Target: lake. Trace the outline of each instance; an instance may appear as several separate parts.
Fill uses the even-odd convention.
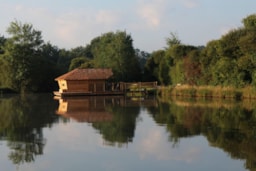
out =
[[[230,170],[234,171],[255,170],[256,166],[256,108],[255,101],[235,102],[231,100],[222,101],[208,100],[170,99],[164,100],[153,97],[142,98],[108,97],[93,97],[54,99],[51,94],[40,94],[36,95],[16,96],[0,96],[0,168],[4,171],[82,171],[86,170],[95,171],[139,171],[143,170],[152,171],[165,171],[169,170],[182,171],[186,170],[193,171],[225,171]]]

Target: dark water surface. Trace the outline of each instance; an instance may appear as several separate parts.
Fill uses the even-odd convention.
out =
[[[137,99],[130,99],[122,97],[89,97],[54,100],[52,95],[48,94],[30,95],[24,97],[16,96],[1,96],[0,101],[0,170],[7,171],[80,171],[98,171],[102,170],[113,171],[165,171],[169,170],[182,171],[186,170],[193,171],[225,171],[230,170],[234,171],[255,170],[256,166],[256,105],[252,102],[242,102],[238,103],[230,102],[201,101],[169,100],[164,102],[155,98]]]

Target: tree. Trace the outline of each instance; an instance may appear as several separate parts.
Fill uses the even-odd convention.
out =
[[[245,33],[244,29],[236,29],[229,31],[226,35],[222,36],[222,37],[219,42],[220,47],[219,52],[220,52],[220,56],[225,57],[236,59],[242,56],[243,54],[238,43],[240,38],[245,35]]]
[[[200,76],[201,76],[201,68],[199,60],[200,55],[200,51],[198,50],[192,50],[184,60],[184,68],[186,83],[190,84],[191,85],[198,85]]]
[[[3,54],[4,52],[4,48],[3,48],[6,41],[6,38],[4,36],[0,36],[0,54]]]
[[[256,14],[253,14],[248,16],[242,20],[243,23],[245,28],[248,29],[254,29],[256,26]]]
[[[142,51],[138,49],[135,49],[135,54],[137,59],[138,59],[140,66],[140,67],[143,73],[143,71],[147,60],[150,56],[150,54],[148,52]]]
[[[76,68],[91,68],[93,67],[93,63],[92,60],[89,59],[84,57],[79,57],[72,59],[69,69],[69,71],[70,71]]]
[[[34,65],[37,59],[41,57],[40,54],[43,42],[42,37],[40,31],[35,30],[31,24],[23,24],[17,21],[15,21],[10,23],[10,25],[7,29],[7,33],[12,36],[6,40],[4,47],[4,53],[0,57],[3,60],[5,60],[5,65],[8,69],[4,73],[10,81],[6,81],[11,85],[5,85],[19,92],[23,92],[30,91],[34,89],[32,78],[35,71],[39,66]]]
[[[85,47],[81,46],[74,48],[70,50],[71,55],[73,58],[80,57],[85,57],[91,59],[93,58],[93,56],[90,50],[90,46],[89,45]]]
[[[160,81],[160,80],[159,76],[161,75],[159,69],[161,61],[162,60],[164,59],[165,51],[163,50],[157,50],[159,51],[154,51],[147,60],[145,65],[144,72],[144,79],[147,81]]]
[[[163,51],[162,54],[161,61],[160,59],[159,65],[159,69],[158,78],[161,84],[163,85],[167,85],[172,84],[170,74],[169,76],[170,70],[170,69],[173,65],[173,58],[171,58],[167,53],[166,55],[166,51]]]
[[[129,36],[126,32],[118,31],[115,33],[111,32],[107,33],[104,34],[99,37],[97,37],[91,41],[91,49],[94,59],[94,61],[95,67],[104,68],[111,68],[113,71],[114,75],[114,79],[117,81],[136,81],[140,80],[141,76],[141,72],[139,62],[137,57],[136,59],[135,51],[133,47],[133,41],[130,35]]]
[[[171,32],[170,33],[170,38],[166,38],[166,42],[168,46],[168,48],[172,47],[172,46],[181,44],[181,42],[178,37],[177,33]]]
[[[169,73],[170,79],[172,81],[168,81],[171,82],[173,84],[187,83],[185,77],[185,71],[184,64],[187,57],[190,52],[195,50],[198,49],[194,46],[187,45],[181,44],[178,44],[174,45],[166,50],[166,55],[172,58],[172,65],[170,65]]]

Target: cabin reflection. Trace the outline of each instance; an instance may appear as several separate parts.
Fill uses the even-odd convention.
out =
[[[111,121],[113,117],[111,113],[109,113],[106,109],[106,107],[112,103],[119,103],[114,100],[115,99],[110,99],[102,97],[79,97],[81,98],[75,97],[77,98],[66,98],[64,99],[60,98],[59,101],[59,105],[58,109],[56,113],[67,118],[69,118],[78,122],[87,122],[91,123],[98,122],[102,122]]]
[[[109,109],[110,109],[114,106],[119,106],[123,107],[134,106],[141,107],[152,106],[156,106],[157,104],[155,99],[130,99],[126,98],[123,96],[84,96],[82,97],[74,97],[62,98],[58,98],[59,102],[59,106],[57,112],[56,110],[56,114],[60,115],[66,118],[79,122],[87,122],[91,123],[102,122],[107,122],[112,121],[113,117],[113,115]]]

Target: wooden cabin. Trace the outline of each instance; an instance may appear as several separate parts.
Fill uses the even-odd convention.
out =
[[[94,68],[86,69],[78,69],[78,68],[56,78],[55,81],[57,81],[59,86],[59,90],[58,92],[54,92],[55,95],[60,96],[66,96],[85,95],[103,95],[109,93],[109,90],[106,89],[106,83],[109,78],[113,75],[112,69],[98,69]]]

